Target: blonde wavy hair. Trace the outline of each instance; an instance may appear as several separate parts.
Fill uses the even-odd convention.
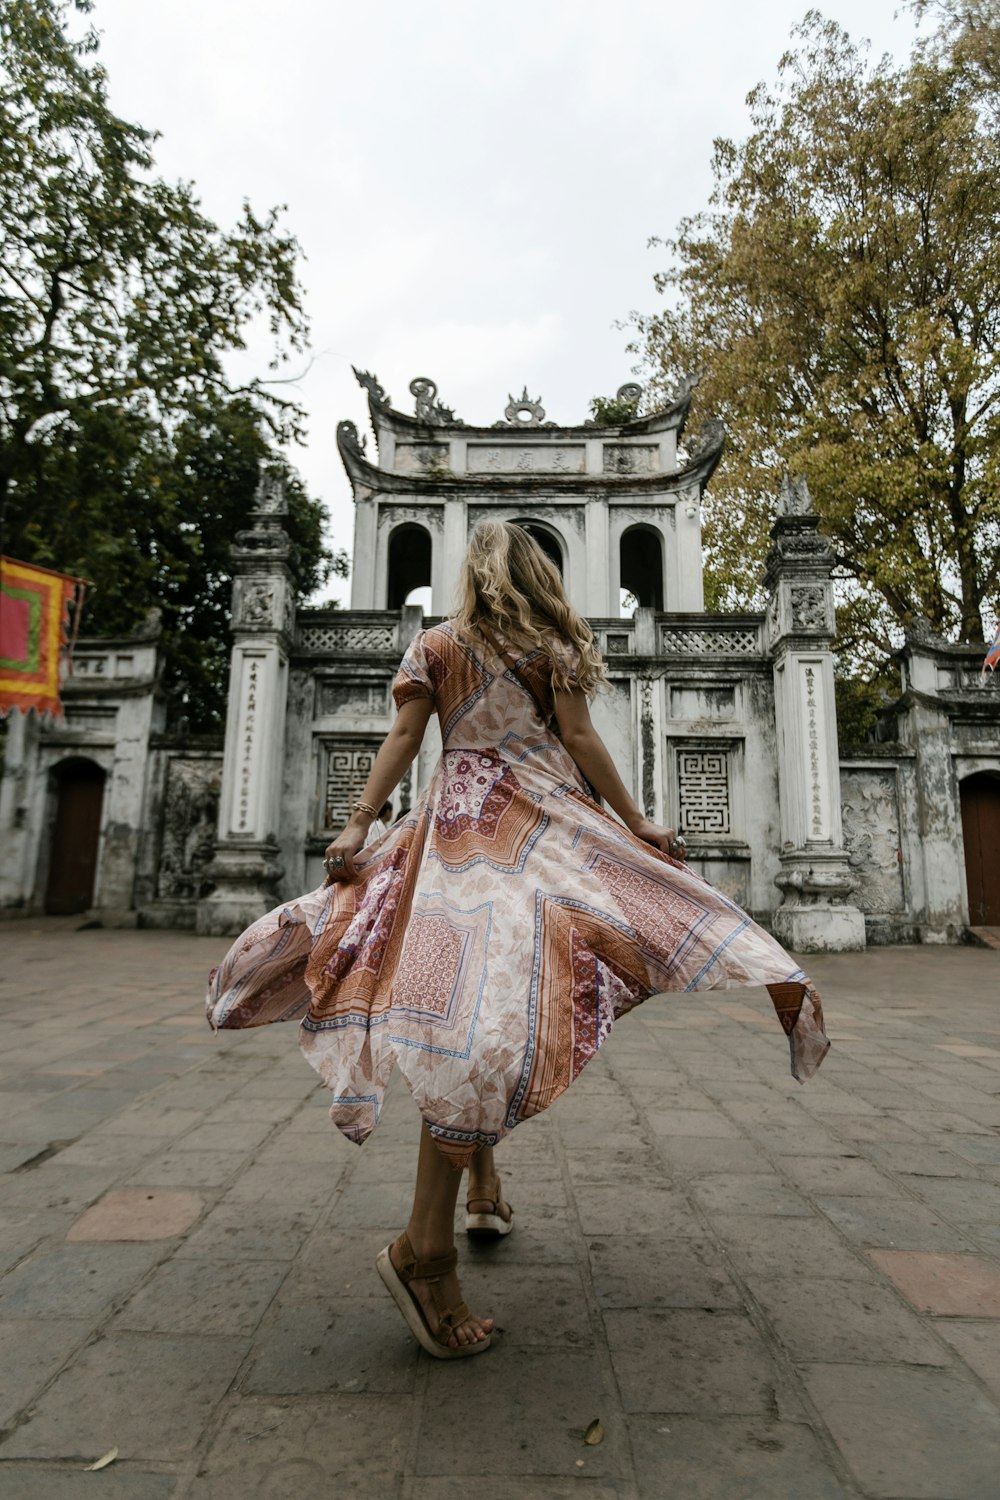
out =
[[[456,608],[450,620],[458,635],[468,638],[480,624],[524,650],[541,649],[553,659],[553,687],[564,692],[575,685],[591,696],[606,677],[603,661],[589,625],[570,604],[559,571],[529,532],[522,526],[501,521],[482,521],[474,529],[460,570]],[[570,676],[575,651],[580,654],[573,680]]]

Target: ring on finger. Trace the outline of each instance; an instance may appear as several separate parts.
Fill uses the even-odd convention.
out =
[[[329,857],[324,860],[324,867],[328,873],[333,873],[333,871],[341,869],[344,865],[344,861],[343,856],[339,856]]]

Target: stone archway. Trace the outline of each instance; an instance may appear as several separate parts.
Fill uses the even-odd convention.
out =
[[[106,772],[92,760],[75,757],[53,767],[56,793],[56,808],[49,859],[45,903],[45,913],[63,915],[76,914],[87,910],[93,902]]]
[[[970,926],[988,926],[1000,928],[1000,776],[990,772],[978,772],[966,778],[959,784]]]

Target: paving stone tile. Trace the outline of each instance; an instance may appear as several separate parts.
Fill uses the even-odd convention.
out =
[[[604,1318],[612,1360],[626,1412],[685,1413],[695,1415],[755,1415],[773,1413],[778,1373],[766,1347],[748,1317],[697,1309],[662,1311],[607,1311]]]
[[[736,1171],[758,1172],[768,1167],[768,1161],[763,1147],[759,1141],[670,1136],[659,1140],[659,1156],[668,1168],[683,1176],[701,1176],[716,1172],[729,1173]],[[641,1173],[644,1165],[638,1160],[635,1169]]]
[[[919,1143],[924,1139],[924,1134],[891,1115],[881,1113],[875,1116],[863,1115],[839,1116],[836,1122],[836,1129],[839,1135],[850,1140],[861,1141]]]
[[[941,1370],[816,1363],[805,1372],[810,1394],[859,1485],[867,1494],[884,1499],[902,1496],[915,1500],[997,1500],[997,1453],[1000,1449],[1000,1414],[969,1379]]]
[[[712,1241],[704,1238],[668,1239],[658,1236],[619,1235],[588,1239],[593,1290],[603,1308],[708,1307],[719,1309],[742,1309],[742,1297],[727,1269],[724,1256]]]
[[[194,1192],[145,1188],[130,1188],[107,1193],[79,1217],[68,1231],[67,1240],[72,1242],[151,1241],[167,1239],[183,1234],[197,1219],[204,1209],[204,1200]]]
[[[618,1149],[607,1151],[599,1149],[574,1150],[567,1153],[567,1167],[574,1184],[582,1186],[601,1184],[640,1185],[655,1176],[655,1186],[666,1187],[670,1186],[667,1172],[657,1172],[651,1153],[629,1149]]]
[[[220,1203],[210,1211],[178,1248],[176,1253],[179,1258],[288,1261],[294,1257],[318,1217],[318,1210],[294,1208],[287,1205],[257,1205],[252,1213],[245,1204]]]
[[[594,1337],[578,1267],[572,1263],[533,1266],[530,1275],[506,1256],[507,1241],[494,1245],[494,1254],[462,1255],[459,1268],[464,1298],[478,1314],[494,1317],[505,1346],[535,1347],[592,1346]],[[397,1310],[401,1333],[404,1324]]]
[[[893,1197],[900,1195],[900,1190],[891,1179],[860,1157],[804,1157],[800,1158],[784,1158],[781,1169],[803,1192],[859,1196]]]
[[[352,1180],[344,1191],[338,1194],[329,1205],[328,1222],[344,1229],[377,1227],[385,1223],[398,1223],[401,1229],[407,1223],[413,1196],[413,1181],[392,1183],[375,1182],[359,1183]]]
[[[121,1173],[112,1165],[101,1167],[81,1167],[64,1164],[57,1155],[36,1169],[5,1178],[0,1183],[0,1213],[21,1208],[35,1211],[48,1208],[68,1208],[79,1212],[108,1189]]]
[[[871,1250],[868,1256],[893,1282],[918,1311],[943,1316],[962,1316],[1000,1319],[1000,1265],[981,1257],[969,1255],[938,1255],[913,1251]],[[996,1331],[1000,1345],[1000,1323]]]
[[[292,1204],[307,1209],[323,1210],[331,1204],[341,1176],[336,1170],[317,1170],[314,1165],[304,1164],[295,1169],[286,1162],[261,1165],[256,1162],[240,1172],[228,1189],[222,1201],[226,1204]],[[408,1191],[412,1195],[413,1174],[411,1169]]]
[[[180,1334],[249,1335],[255,1330],[287,1274],[287,1263],[260,1261],[226,1262],[175,1259],[160,1265],[115,1318],[115,1329]]]
[[[690,1185],[690,1191],[699,1204],[709,1216],[737,1213],[749,1214],[810,1217],[813,1211],[805,1199],[782,1183],[776,1172],[757,1172],[753,1174],[717,1174],[693,1181]]]
[[[928,1365],[947,1365],[949,1361],[939,1342],[926,1331],[919,1318],[902,1305],[895,1294],[883,1286],[856,1281],[831,1280],[817,1276],[812,1278],[786,1277],[750,1280],[749,1287],[781,1342],[794,1361],[805,1363],[819,1360],[867,1363],[892,1362]]]
[[[847,1494],[813,1433],[802,1424],[743,1417],[672,1417],[633,1417],[629,1422],[640,1500],[663,1500],[667,1494],[685,1500],[794,1500],[847,1500]]]
[[[115,1468],[87,1475],[77,1466],[70,1470],[32,1465],[6,1463],[0,1458],[0,1487],[5,1500],[90,1500],[168,1500],[176,1494],[178,1481],[174,1474],[141,1472],[135,1465],[118,1463]]]
[[[623,1492],[617,1486],[611,1487],[599,1480],[589,1480],[577,1469],[575,1478],[567,1480],[548,1476],[541,1478],[520,1478],[493,1476],[490,1482],[491,1500],[619,1500]],[[439,1475],[416,1480],[407,1492],[410,1500],[469,1500],[472,1489],[469,1478]]]
[[[975,1321],[971,1319],[953,1322],[944,1318],[937,1318],[934,1324],[935,1331],[952,1345],[961,1360],[990,1390],[996,1399],[1000,1400],[1000,1325],[995,1321]]]
[[[219,1124],[209,1128],[193,1128],[172,1143],[172,1149],[198,1151],[241,1152],[249,1154],[262,1144],[276,1127],[270,1122],[238,1122]]]
[[[701,1109],[666,1109],[647,1109],[646,1116],[650,1128],[656,1136],[673,1137],[695,1137],[711,1139],[739,1139],[743,1133],[738,1126],[719,1113],[709,1113]]]
[[[873,1198],[848,1196],[817,1196],[815,1202],[849,1240],[866,1247],[917,1249],[950,1253],[974,1249],[972,1242],[922,1203],[898,1199],[881,1200]]]
[[[0,1322],[0,1429],[7,1427],[17,1412],[30,1404],[32,1398],[62,1366],[88,1336],[88,1326],[78,1320],[27,1321]],[[0,1478],[0,1492],[5,1492]]]
[[[94,1134],[100,1136],[150,1136],[156,1139],[168,1139],[183,1135],[200,1124],[204,1117],[204,1111],[185,1109],[173,1109],[168,1106],[157,1107],[151,1104],[147,1104],[140,1108],[121,1111],[95,1129]]]
[[[92,1343],[37,1401],[28,1420],[7,1437],[3,1456],[84,1459],[118,1446],[124,1459],[172,1462],[194,1451],[216,1405],[231,1384],[248,1347],[245,1340],[197,1337],[173,1338],[122,1332]]]
[[[685,1196],[677,1190],[669,1188],[643,1188],[630,1184],[620,1187],[602,1184],[576,1187],[576,1207],[580,1226],[586,1236],[612,1234],[624,1230],[631,1234],[657,1233],[677,1237],[702,1234],[701,1227]],[[515,1239],[521,1228],[520,1224],[511,1239]]]
[[[388,1295],[380,1299],[319,1298],[312,1302],[280,1303],[255,1335],[250,1364],[240,1383],[246,1395],[312,1395],[327,1392],[371,1392],[393,1394],[412,1393],[420,1350]]]
[[[141,1164],[123,1181],[122,1186],[131,1186],[137,1183],[153,1188],[182,1187],[193,1189],[222,1188],[234,1176],[246,1158],[240,1153],[180,1151],[171,1149],[158,1154],[145,1153]]]
[[[121,1244],[73,1244],[38,1250],[6,1275],[0,1283],[0,1319],[83,1319],[93,1321],[114,1303],[123,1300],[130,1290],[164,1254],[163,1245]]]
[[[414,1470],[417,1477],[446,1474],[467,1476],[479,1486],[484,1474],[511,1476],[575,1475],[576,1459],[584,1458],[588,1475],[600,1480],[620,1473],[623,1434],[613,1417],[596,1353],[585,1349],[534,1350],[506,1345],[500,1340],[484,1354],[455,1362],[428,1362],[426,1392]],[[597,1447],[583,1447],[583,1433],[595,1416],[602,1416],[606,1439]]]
[[[902,1173],[913,1176],[952,1177],[974,1178],[977,1174],[977,1165],[965,1160],[952,1149],[945,1150],[926,1143],[887,1142],[883,1143],[874,1142],[865,1144],[865,1154],[878,1166],[893,1172]],[[949,1143],[955,1139],[951,1136]]]
[[[63,1237],[74,1216],[72,1209],[42,1209],[36,1212],[21,1209],[4,1212],[0,1209],[0,1276],[10,1269],[44,1241],[53,1236]]]
[[[324,1225],[316,1231],[292,1266],[282,1289],[281,1298],[283,1305],[293,1301],[312,1302],[325,1293],[333,1298],[386,1297],[385,1289],[373,1266],[377,1253],[399,1233],[399,1228],[343,1231]],[[467,1247],[459,1243],[460,1259],[468,1253]]]
[[[976,1182],[960,1179],[924,1178],[908,1179],[913,1190],[937,1212],[963,1226],[981,1223],[994,1224],[1000,1222],[1000,1186],[980,1181]]]
[[[410,1411],[408,1398],[375,1394],[329,1394],[317,1399],[241,1398],[228,1408],[221,1428],[189,1492],[190,1500],[343,1500],[391,1500],[398,1495],[409,1436]]]

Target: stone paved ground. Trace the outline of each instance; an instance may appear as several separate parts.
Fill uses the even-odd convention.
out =
[[[508,1500],[843,1500],[997,1500],[1000,1471],[1000,954],[973,949],[901,949],[815,959],[836,1046],[819,1079],[801,1088],[787,1077],[785,1045],[762,994],[726,993],[655,1001],[624,1021],[597,1064],[547,1116],[523,1126],[504,1148],[517,1232],[496,1247],[465,1251],[465,1283],[475,1306],[496,1312],[503,1334],[486,1357],[447,1366],[419,1354],[372,1270],[372,1256],[406,1218],[416,1122],[406,1090],[394,1090],[379,1129],[362,1152],[338,1138],[290,1027],[214,1038],[200,1017],[201,980],[220,945],[182,935],[86,930],[51,921],[4,923],[0,1112],[0,1490],[6,1500],[341,1500],[457,1500],[475,1492]],[[82,1468],[115,1446],[119,1459],[99,1474]],[[586,1447],[581,1435],[599,1416],[605,1441]]]

